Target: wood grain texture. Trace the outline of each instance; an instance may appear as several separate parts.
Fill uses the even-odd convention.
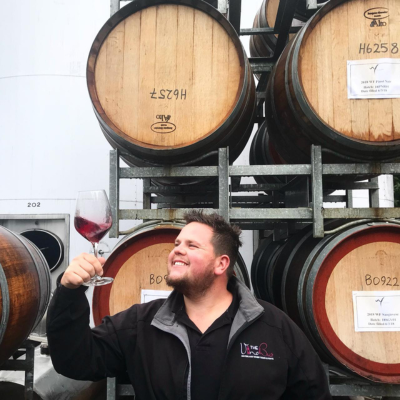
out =
[[[34,327],[38,315],[43,315],[44,311],[47,307],[50,295],[50,286],[46,286],[46,282],[42,281],[38,273],[39,269],[43,270],[44,274],[50,283],[50,272],[46,263],[37,253],[39,250],[29,244],[30,242],[16,234],[14,234],[0,226],[0,262],[7,282],[6,286],[0,288],[8,292],[9,302],[9,315],[7,323],[0,326],[0,332],[4,335],[0,345],[0,365],[14,353],[26,338]],[[0,318],[5,312],[4,304],[2,296],[0,294]]]
[[[164,278],[167,273],[167,264],[168,256],[174,245],[173,243],[157,243],[143,249],[134,254],[122,265],[114,279],[109,299],[110,315],[114,315],[118,312],[125,310],[134,304],[141,304],[141,292],[143,289],[162,290],[173,290],[165,282]]]
[[[400,255],[400,244],[391,242],[376,242],[357,247],[349,253],[337,264],[328,281],[326,292],[325,304],[329,321],[335,333],[346,346],[354,352],[369,360],[386,364],[400,364],[400,332],[355,332],[353,306],[352,291],[392,291],[400,288],[383,284],[375,285],[366,283],[365,276],[370,275],[374,277],[391,277],[391,285],[396,282],[392,277],[397,277],[397,284],[400,284],[400,277],[398,262]],[[386,278],[385,283],[389,282]]]
[[[264,0],[261,5],[254,19],[253,28],[266,28],[275,26],[280,0]],[[270,57],[273,55],[276,44],[277,34],[273,35],[267,35],[252,35],[250,38],[250,54],[254,57]],[[298,19],[294,18],[292,22],[292,26],[301,26],[305,24]],[[294,34],[289,34],[289,41],[296,35]]]
[[[155,148],[173,148],[185,146],[207,136],[220,126],[235,107],[243,80],[243,69],[240,64],[238,52],[231,38],[218,22],[204,12],[182,5],[165,4],[146,8],[131,15],[117,25],[110,33],[101,46],[95,68],[95,87],[102,108],[107,116],[117,128],[134,141],[144,146]],[[154,131],[153,124],[167,122],[161,118],[165,118],[177,128],[172,131]]]
[[[358,60],[382,58],[400,58],[400,52],[392,52],[393,46],[400,46],[400,2],[393,0],[350,0],[339,5],[324,16],[310,32],[301,46],[300,53],[299,72],[306,97],[310,105],[318,116],[329,126],[344,135],[352,138],[375,142],[386,142],[398,139],[400,134],[400,99],[373,99],[351,100],[347,99],[347,60]],[[368,10],[376,7],[384,7],[389,9],[389,17],[383,20],[387,24],[382,26],[371,26],[372,20],[365,18],[364,13]],[[388,47],[389,51],[376,53],[377,45],[381,52],[381,43]],[[372,52],[362,51],[364,45],[371,48]]]

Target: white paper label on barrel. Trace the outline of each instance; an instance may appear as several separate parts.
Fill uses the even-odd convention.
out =
[[[373,99],[400,98],[400,59],[385,58],[383,59],[355,60],[351,61],[347,61],[347,86],[349,99]]]
[[[141,303],[146,303],[154,300],[161,299],[165,299],[169,296],[172,291],[160,290],[141,289]]]
[[[400,331],[400,291],[353,291],[354,326],[356,332],[370,332],[393,331]]]

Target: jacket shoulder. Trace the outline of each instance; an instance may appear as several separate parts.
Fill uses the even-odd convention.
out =
[[[284,312],[275,306],[265,301],[257,299],[259,303],[264,309],[264,313],[262,317],[262,321],[271,327],[274,327],[280,330],[282,338],[291,353],[296,357],[300,357],[303,352],[306,351],[315,354],[315,351],[306,335],[294,321]]]
[[[257,298],[257,302],[264,308],[264,313],[262,319],[266,321],[270,325],[272,325],[278,328],[282,328],[284,326],[289,325],[290,328],[292,325],[297,326],[290,318],[285,312],[278,308],[274,305],[266,301]]]

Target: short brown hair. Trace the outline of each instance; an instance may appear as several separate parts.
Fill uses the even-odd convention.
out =
[[[230,262],[227,272],[228,279],[234,274],[234,266],[238,257],[239,247],[243,244],[240,238],[241,230],[237,225],[230,225],[223,217],[216,213],[208,214],[204,214],[202,210],[191,210],[184,215],[184,219],[187,223],[196,222],[204,224],[212,228],[213,232],[212,242],[216,256],[228,255]]]

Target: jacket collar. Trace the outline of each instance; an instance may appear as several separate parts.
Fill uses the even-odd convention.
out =
[[[248,288],[239,280],[235,277],[233,277],[228,281],[228,286],[231,291],[236,291],[239,298],[239,306],[237,316],[239,313],[242,317],[241,319],[243,323],[250,322],[259,316],[264,312],[263,308],[257,301]],[[175,316],[176,312],[180,307],[182,303],[182,294],[174,290],[165,302],[160,308],[153,318],[153,322],[157,321],[162,324],[168,326],[172,326],[175,321]]]

